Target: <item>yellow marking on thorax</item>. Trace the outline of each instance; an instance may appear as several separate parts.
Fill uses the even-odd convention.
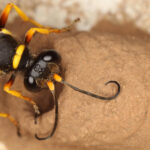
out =
[[[17,69],[19,65],[20,61],[22,57],[22,55],[24,51],[25,47],[25,45],[19,45],[16,50],[16,53],[13,58],[13,69]]]
[[[4,28],[0,31],[5,34],[12,35],[11,32]]]

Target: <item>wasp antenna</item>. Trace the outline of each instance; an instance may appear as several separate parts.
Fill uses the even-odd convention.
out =
[[[62,31],[70,31],[71,29],[76,23],[80,21],[80,18],[76,18],[69,26],[62,28]]]
[[[40,137],[36,134],[35,133],[35,138],[39,140],[45,140],[53,136],[55,132],[58,122],[58,102],[55,96],[55,90],[54,83],[50,81],[48,82],[47,83],[47,84],[49,88],[52,93],[54,101],[55,109],[55,120],[53,128],[51,132],[48,136],[44,137]]]
[[[98,99],[105,100],[110,100],[114,99],[119,95],[120,91],[120,84],[116,81],[111,80],[111,81],[106,82],[105,85],[107,85],[111,83],[113,83],[117,85],[117,90],[116,94],[110,97],[106,97],[100,96],[95,94],[81,89],[70,84],[62,79],[62,77],[57,74],[54,74],[54,80],[61,83],[66,85],[73,89],[74,90],[79,92],[90,96]]]

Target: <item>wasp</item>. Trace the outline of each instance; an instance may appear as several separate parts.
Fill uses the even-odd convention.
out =
[[[41,90],[46,87],[51,91],[53,98],[54,102],[55,114],[55,118],[53,128],[51,132],[48,136],[44,137],[39,137],[36,132],[35,137],[39,140],[44,140],[49,138],[53,136],[57,127],[58,117],[58,102],[55,96],[55,83],[58,82],[63,84],[73,89],[74,90],[98,99],[105,100],[110,100],[114,99],[119,95],[120,91],[120,84],[116,81],[111,80],[104,84],[114,84],[118,87],[115,95],[109,97],[105,97],[101,96],[95,94],[78,88],[70,84],[64,80],[60,74],[60,62],[61,58],[59,54],[54,50],[50,50],[41,52],[38,56],[33,56],[30,52],[28,46],[35,33],[46,34],[55,33],[59,33],[64,32],[69,30],[72,25],[62,29],[57,29],[49,27],[46,27],[29,18],[19,7],[12,3],[8,3],[2,12],[0,19],[0,74],[12,73],[7,83],[4,85],[3,90],[9,94],[17,97],[26,101],[32,105],[35,113],[35,125],[37,122],[37,118],[40,114],[39,108],[33,99],[23,95],[19,91],[11,90],[11,86],[12,86],[16,78],[17,72],[23,72],[24,78],[24,85],[26,89],[32,92],[36,92]],[[26,32],[25,37],[23,43],[19,43],[14,37],[12,33],[5,28],[6,23],[9,15],[12,8],[14,9],[23,21],[29,22],[35,26],[31,28]],[[20,136],[19,124],[14,117],[6,113],[0,112],[0,116],[9,119],[17,128],[17,132]],[[78,19],[74,21],[75,23]]]

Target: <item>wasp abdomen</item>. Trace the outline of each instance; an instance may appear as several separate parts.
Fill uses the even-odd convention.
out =
[[[8,72],[12,70],[13,70],[12,65],[12,59],[15,53],[15,50],[18,44],[16,40],[11,36],[7,34],[0,33],[0,70],[3,70],[4,72]]]

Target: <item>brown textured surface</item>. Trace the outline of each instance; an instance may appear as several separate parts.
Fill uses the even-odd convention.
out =
[[[63,75],[66,81],[83,89],[95,92],[95,93],[103,95],[109,95],[115,93],[115,86],[111,85],[105,87],[103,84],[109,80],[117,80],[121,85],[121,92],[117,99],[107,102],[100,101],[74,91],[66,86],[61,87],[57,84],[57,89],[59,105],[59,121],[57,130],[53,138],[45,141],[37,141],[33,136],[35,132],[44,133],[51,129],[53,122],[53,110],[49,111],[51,105],[49,100],[51,95],[47,89],[39,93],[34,94],[29,92],[24,89],[22,76],[18,75],[15,83],[12,89],[21,90],[24,94],[34,98],[39,105],[42,111],[47,112],[39,118],[39,125],[35,126],[33,122],[33,111],[31,106],[25,102],[14,97],[10,96],[2,91],[2,87],[7,79],[1,79],[0,109],[3,112],[11,113],[19,121],[21,128],[22,138],[17,138],[15,127],[6,119],[0,118],[0,141],[4,142],[9,150],[20,149],[26,150],[61,149],[82,149],[86,146],[86,149],[111,150],[123,149],[142,150],[149,150],[150,132],[149,126],[150,122],[149,106],[150,94],[149,95],[150,85],[149,79],[150,75],[150,48],[149,39],[145,38],[140,39],[133,36],[127,37],[127,36],[104,33],[103,34],[93,32],[89,33],[77,33],[47,36],[43,36],[37,35],[33,40],[30,46],[36,54],[42,48],[50,48],[54,47],[60,54],[62,57]],[[21,28],[19,36],[22,36],[25,29]],[[11,30],[15,31],[12,26]],[[9,74],[6,78],[8,79]]]

